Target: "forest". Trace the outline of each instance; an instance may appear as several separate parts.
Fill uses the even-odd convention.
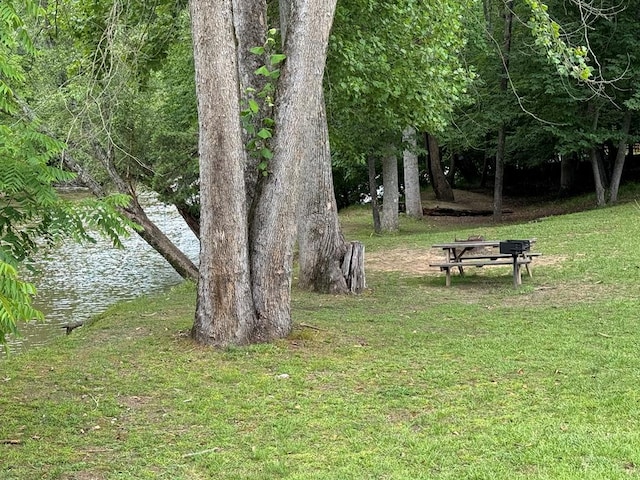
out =
[[[453,188],[492,190],[494,222],[502,221],[504,194],[533,197],[568,196],[593,190],[598,207],[617,203],[621,181],[638,179],[637,153],[640,58],[638,1],[610,2],[511,0],[283,0],[279,1],[159,0],[56,1],[10,0],[0,3],[0,247],[0,340],[17,329],[18,322],[42,315],[30,305],[35,289],[18,274],[37,250],[64,237],[87,242],[95,235],[106,235],[116,244],[129,228],[139,234],[185,278],[198,282],[198,299],[192,335],[197,342],[218,346],[266,342],[289,335],[292,328],[290,307],[295,255],[301,289],[344,294],[350,287],[340,268],[347,247],[338,218],[339,209],[371,199],[373,229],[379,233],[398,231],[400,204],[407,216],[422,218],[420,191],[431,187],[439,200],[454,201]],[[195,265],[147,216],[137,196],[151,190],[164,202],[174,205],[201,242],[200,265]],[[72,203],[57,195],[56,186],[78,184],[92,191],[96,199]]]

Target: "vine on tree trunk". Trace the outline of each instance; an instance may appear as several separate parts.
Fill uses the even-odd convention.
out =
[[[265,63],[256,70],[253,74],[264,76],[267,80],[260,92],[252,88],[247,89],[248,97],[246,108],[241,111],[241,118],[243,127],[251,139],[247,142],[247,149],[251,155],[260,159],[257,167],[263,176],[267,176],[269,162],[273,157],[273,153],[269,145],[269,139],[272,138],[275,124],[273,117],[274,97],[277,81],[280,75],[279,65],[286,59],[286,55],[274,51],[274,46],[277,45],[276,39],[277,29],[269,29],[265,45],[250,48],[251,53],[265,58]]]

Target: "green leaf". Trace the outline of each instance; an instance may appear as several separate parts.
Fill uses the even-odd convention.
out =
[[[263,65],[264,66],[259,67],[254,73],[257,75],[261,75],[267,77],[268,77],[272,74],[271,73],[267,67]]]
[[[282,62],[286,59],[286,55],[282,54],[274,54],[270,56],[270,63],[273,67],[274,66]]]
[[[250,48],[250,52],[256,55],[263,55],[265,52],[265,48],[261,46],[257,46],[259,47],[254,47]]]
[[[271,131],[265,128],[262,128],[257,134],[257,136],[263,139],[271,138],[272,136]]]
[[[273,154],[270,149],[266,148],[263,148],[260,152],[261,156],[267,160],[271,160],[273,158]]]
[[[249,104],[249,108],[254,114],[259,112],[259,107],[258,103],[254,100],[253,99],[249,99],[248,104]]]

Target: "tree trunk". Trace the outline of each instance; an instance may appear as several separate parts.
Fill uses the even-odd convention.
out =
[[[244,65],[237,65],[238,49],[246,45],[246,39],[237,38],[245,21],[253,21],[246,11],[232,8],[232,0],[190,0],[200,131],[201,233],[201,261],[196,316],[192,332],[195,339],[202,343],[219,346],[272,340],[286,335],[291,331],[290,298],[301,158],[305,158],[305,136],[308,131],[310,119],[317,115],[329,33],[335,7],[335,0],[292,0],[284,49],[286,57],[276,88],[273,118],[276,126],[270,147],[273,155],[269,162],[266,176],[258,177],[254,192],[247,192],[254,187],[246,163],[239,118],[241,89],[240,76]]]
[[[381,227],[382,231],[390,232],[394,232],[398,230],[399,226],[398,216],[399,208],[398,173],[398,163],[396,154],[392,152],[383,157],[383,206]]]
[[[273,158],[269,163],[269,174],[260,180],[258,200],[256,204],[250,232],[251,254],[252,289],[259,326],[259,339],[265,341],[285,336],[291,331],[290,296],[293,262],[293,249],[296,237],[297,203],[299,198],[300,168],[301,160],[305,155],[304,137],[311,119],[320,113],[315,109],[321,102],[322,82],[329,35],[335,8],[335,0],[292,0],[284,52],[288,56],[282,68],[276,92],[275,118],[276,132],[273,141]]]
[[[418,157],[416,151],[416,133],[414,127],[407,127],[403,133],[403,137],[404,143],[409,146],[404,148],[403,155],[404,183],[405,200],[406,212],[408,216],[419,219],[423,217],[420,189],[419,176]]]
[[[268,61],[268,59],[250,52],[252,48],[264,45],[266,41],[267,27],[267,0],[232,0],[234,30],[237,44],[236,54],[239,83],[240,104],[241,108],[247,108],[250,99],[255,99],[259,105],[262,101],[255,96],[263,89],[267,82],[266,76],[260,75],[255,75],[254,72]],[[246,187],[247,205],[252,205],[256,191],[256,187],[260,174],[258,166],[261,160],[258,155],[246,155],[245,183]],[[263,119],[272,115],[268,108],[264,106],[256,114],[253,123],[261,128]],[[243,142],[245,146],[252,138],[247,132],[243,130]]]
[[[498,134],[495,171],[494,188],[493,217],[494,221],[498,222],[502,221],[503,190],[504,178],[504,170],[506,135],[506,122],[502,120],[498,130]],[[509,0],[505,3],[504,20],[504,29],[503,44],[501,53],[502,57],[502,77],[500,83],[500,90],[506,97],[508,88],[509,61],[510,57],[512,33],[513,11],[514,0]]]
[[[505,129],[504,125],[500,125],[498,132],[497,147],[495,163],[494,182],[493,213],[493,218],[495,222],[499,222],[502,220],[503,198],[504,170],[505,133]]]
[[[561,164],[560,187],[559,196],[568,196],[573,190],[575,181],[575,177],[576,161],[573,155],[563,155],[561,158]]]
[[[480,184],[480,188],[485,188],[487,184],[488,174],[489,169],[492,162],[492,158],[490,154],[491,140],[490,134],[487,134],[485,138],[485,147],[484,151],[483,164],[481,173]]]
[[[166,236],[146,214],[143,208],[139,203],[137,197],[133,196],[131,202],[124,210],[124,214],[131,220],[140,225],[143,229],[137,232],[140,237],[166,260],[182,278],[194,281],[197,281],[199,277],[199,270],[191,260]]]
[[[319,102],[314,108],[319,114],[313,117],[308,132],[306,150],[302,168],[306,182],[300,193],[300,207],[298,213],[299,279],[300,287],[308,290],[334,294],[345,293],[349,291],[341,266],[347,247],[340,230],[337,207],[333,185],[331,158],[324,100],[322,92],[313,97]]]
[[[589,156],[593,174],[596,197],[596,204],[598,207],[602,207],[606,205],[604,175],[602,169],[602,160],[598,149],[598,145],[593,145],[589,150]],[[598,127],[600,108],[597,108],[593,101],[587,103],[587,114],[589,118],[592,118],[592,130],[595,135]]]
[[[377,189],[378,189],[376,178],[375,158],[370,154],[367,160],[368,168],[369,190],[371,198],[372,214],[373,215],[374,231],[376,234],[380,234],[382,230],[381,223]]]
[[[435,195],[438,201],[449,202],[455,202],[453,191],[448,183],[444,174],[441,162],[439,144],[436,138],[432,135],[427,133],[426,137],[429,155],[428,155],[431,174],[431,179]]]
[[[602,207],[606,205],[605,193],[605,189],[604,185],[602,181],[602,176],[601,167],[600,154],[596,147],[592,147],[589,151],[590,159],[593,173],[596,196],[596,203],[598,207]]]
[[[618,199],[618,193],[623,171],[625,161],[628,138],[631,122],[631,111],[625,111],[621,133],[622,135],[618,143],[616,156],[610,184],[610,191],[609,196],[610,204],[615,204]]]
[[[246,161],[240,120],[239,81],[232,4],[231,0],[192,0],[190,3],[198,106],[199,126],[201,230],[200,271],[195,319],[192,331],[193,338],[200,343],[217,346],[252,342],[256,316],[252,296],[249,261],[247,211],[244,170]]]
[[[458,155],[457,153],[453,153],[452,155],[451,153],[451,160],[450,169],[446,176],[447,181],[451,188],[455,190],[455,175],[456,169],[458,165],[457,161],[458,159]]]

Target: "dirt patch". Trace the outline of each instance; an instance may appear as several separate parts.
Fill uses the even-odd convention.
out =
[[[123,407],[126,407],[130,409],[134,409],[139,408],[146,405],[152,401],[152,397],[146,396],[119,396],[117,400],[119,405]]]
[[[434,275],[441,274],[440,269],[436,267],[430,267],[429,264],[442,261],[444,255],[441,250],[429,248],[422,249],[401,247],[394,249],[368,253],[366,261],[367,268],[373,271],[400,272],[409,276]],[[508,223],[523,222],[570,212],[554,202],[531,203],[524,199],[513,199],[505,198],[503,208],[512,211],[504,215],[503,222]],[[425,209],[446,208],[457,210],[491,210],[493,203],[492,194],[461,190],[454,190],[455,202],[438,202],[432,193],[423,193],[422,204]],[[426,216],[424,221],[429,224],[443,226],[448,225],[458,227],[462,229],[483,226],[493,225],[492,217],[474,216]],[[532,268],[539,266],[555,266],[563,263],[567,257],[560,255],[545,255],[535,258],[532,264]],[[573,207],[577,210],[581,210],[580,205]]]
[[[418,249],[399,248],[395,249],[369,253],[366,260],[367,269],[374,271],[395,272],[401,272],[409,276],[440,275],[440,269],[436,267],[429,267],[430,263],[440,262],[444,259],[442,250],[430,248],[428,249]],[[532,268],[539,266],[553,266],[562,264],[566,260],[566,256],[560,255],[544,255],[535,258],[532,264]]]

